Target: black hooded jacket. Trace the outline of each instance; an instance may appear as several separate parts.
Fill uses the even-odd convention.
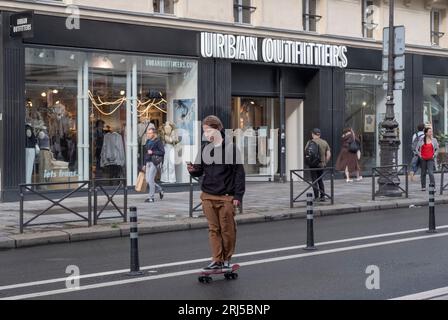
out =
[[[201,148],[201,153],[196,158],[194,165],[194,171],[189,174],[195,177],[202,177],[201,186],[202,191],[214,195],[233,195],[235,200],[242,201],[245,191],[245,174],[244,167],[241,161],[238,148],[229,140],[224,140],[221,146],[216,147],[211,143],[204,144]]]

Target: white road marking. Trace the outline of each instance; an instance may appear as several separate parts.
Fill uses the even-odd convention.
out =
[[[396,232],[350,238],[343,239],[317,243],[316,242],[315,246],[331,245],[335,244],[373,239],[422,232],[427,230],[427,228],[423,228],[419,229],[414,229]],[[38,281],[1,286],[0,287],[0,291],[9,290],[27,287],[43,285],[61,282],[65,282],[68,278],[64,277],[62,278],[58,278]],[[305,245],[296,245],[298,246],[293,246],[278,248],[256,251],[237,254],[233,256],[234,258],[280,252],[300,249],[305,247]],[[200,258],[202,259],[189,260],[142,267],[139,270],[144,271],[154,269],[171,267],[176,266],[206,262],[210,261],[210,258]],[[83,279],[108,276],[130,272],[129,269],[119,269],[121,270],[116,270],[96,273],[81,275],[80,274],[79,279]],[[437,229],[447,229],[448,225],[437,226]]]
[[[332,249],[292,255],[270,258],[239,263],[241,267],[246,266],[269,263],[288,260],[297,259],[305,257],[322,255],[355,250],[402,243],[420,240],[425,240],[433,238],[444,237],[448,236],[448,232],[443,233],[433,234],[428,235],[380,242]],[[159,275],[124,280],[114,281],[82,286],[78,289],[63,289],[26,294],[2,298],[0,300],[16,300],[25,299],[62,294],[79,291],[115,286],[148,281],[159,279],[175,277],[198,273],[199,273],[201,269],[193,269]]]
[[[422,292],[408,295],[395,298],[389,300],[424,300],[431,299],[439,297],[446,295],[448,295],[448,287],[442,287],[444,288],[440,288],[432,290]]]

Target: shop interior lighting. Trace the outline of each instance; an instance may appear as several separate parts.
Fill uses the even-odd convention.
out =
[[[121,90],[120,93],[121,96],[124,96],[125,95],[125,91],[123,90]]]
[[[52,92],[54,94],[58,94],[58,90],[57,89],[53,89]]]
[[[42,92],[41,95],[42,97],[46,97],[47,96],[46,92]]]

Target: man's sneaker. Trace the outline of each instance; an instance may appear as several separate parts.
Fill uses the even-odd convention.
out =
[[[426,187],[422,187],[421,190],[422,191],[426,191]]]
[[[216,262],[214,261],[210,263],[207,267],[203,268],[204,271],[214,271],[221,270],[223,268],[223,264],[220,262]]]
[[[326,198],[324,197],[320,197],[319,201],[321,202],[325,202],[326,200]]]
[[[148,198],[143,202],[148,203],[153,203],[156,201],[152,198]]]
[[[164,192],[162,189],[159,193],[160,199],[161,200],[162,200],[164,196]]]
[[[230,261],[224,261],[222,268],[224,271],[228,271],[226,270],[230,271],[232,269],[232,265],[231,265]]]

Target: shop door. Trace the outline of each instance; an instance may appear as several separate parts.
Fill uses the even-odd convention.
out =
[[[257,97],[232,97],[232,127],[234,131],[235,141],[241,153],[244,164],[247,181],[273,181],[279,169],[278,139],[279,117],[279,99],[275,98]]]
[[[289,182],[290,170],[303,169],[303,152],[304,148],[303,125],[303,100],[299,99],[285,99],[285,107],[286,149],[286,176]]]

